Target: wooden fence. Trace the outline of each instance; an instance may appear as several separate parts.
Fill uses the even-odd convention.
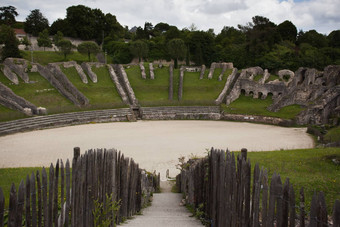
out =
[[[270,185],[268,185],[268,175],[266,170],[262,169],[256,164],[252,176],[250,163],[247,159],[247,153],[246,148],[242,150],[241,155],[238,155],[236,161],[233,153],[212,149],[207,158],[196,160],[189,160],[189,169],[183,169],[176,179],[177,187],[186,195],[186,202],[205,214],[205,222],[214,227],[263,226],[299,226],[303,227],[308,224],[312,227],[323,226],[330,226],[328,218],[325,200],[322,192],[314,195],[312,200],[309,218],[306,218],[306,213],[304,207],[304,192],[302,187],[300,194],[300,206],[296,205],[294,190],[288,179],[282,184],[280,176],[276,174],[272,176]],[[338,200],[334,203],[332,218],[333,226],[340,227],[340,203]],[[299,215],[295,212],[299,206]],[[253,180],[251,185],[251,177]]]
[[[121,153],[114,150],[99,149],[86,151],[85,154],[80,156],[80,149],[75,147],[71,170],[70,162],[67,160],[65,166],[62,160],[58,160],[55,166],[51,164],[48,175],[45,168],[27,177],[25,183],[22,179],[17,192],[15,185],[12,184],[9,203],[9,210],[5,211],[5,203],[4,196],[0,187],[0,227],[7,225],[8,227],[25,226],[39,227],[66,226],[94,226],[94,219],[93,212],[95,208],[94,200],[102,204],[106,203],[107,196],[113,195],[113,200],[120,201],[120,209],[114,216],[117,223],[139,212],[146,204],[151,195],[159,185],[159,176],[147,175],[132,159],[126,158]],[[107,215],[115,214],[111,213]]]

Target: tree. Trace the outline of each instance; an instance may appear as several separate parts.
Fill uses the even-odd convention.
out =
[[[171,40],[170,40],[168,44],[168,50],[170,55],[174,60],[174,67],[177,68],[178,68],[178,59],[183,58],[186,56],[186,46],[183,40],[181,39],[176,38]]]
[[[21,40],[21,44],[25,45],[25,50],[28,50],[28,46],[31,46],[31,43],[27,36],[24,36],[22,42]]]
[[[130,46],[130,50],[131,52],[134,57],[138,57],[139,61],[140,63],[142,59],[143,58],[147,57],[149,49],[147,44],[143,41],[142,40],[138,40],[133,42],[132,42]]]
[[[21,57],[20,54],[20,52],[18,48],[19,42],[16,37],[13,29],[10,27],[6,25],[2,25],[0,29],[0,44],[4,44],[4,46],[2,49],[1,56],[2,54],[2,60],[6,59],[8,57]]]
[[[297,29],[295,25],[291,22],[287,20],[277,26],[278,32],[280,33],[282,40],[285,40],[290,41],[294,43],[296,42],[297,33]]]
[[[39,47],[43,47],[45,52],[45,47],[52,47],[52,42],[49,37],[49,34],[47,29],[43,30],[43,31],[39,33],[39,36],[37,40],[38,44]]]
[[[64,55],[64,59],[66,60],[66,57],[67,55],[72,53],[73,44],[72,44],[70,40],[62,39],[58,42],[58,47],[60,52]]]
[[[29,33],[35,36],[39,36],[37,35],[44,30],[49,28],[49,24],[47,18],[43,16],[39,9],[34,9],[36,10],[32,10],[30,14],[27,17],[25,22],[24,23],[24,29],[26,33]]]
[[[335,48],[340,48],[340,30],[335,30],[331,32],[327,37],[328,43],[329,41],[329,46]]]
[[[91,54],[97,54],[100,50],[99,46],[94,42],[88,41],[87,41],[80,44],[79,44],[77,48],[79,53],[86,55],[88,55],[88,58],[90,62],[91,60]]]
[[[298,40],[298,44],[307,43],[314,47],[318,48],[322,48],[327,46],[327,41],[326,36],[323,35],[319,33],[315,30],[310,30],[304,33],[302,31],[299,35]]]
[[[53,37],[53,42],[57,47],[59,43],[59,42],[63,40],[64,38],[63,33],[60,31],[58,31]]]
[[[16,22],[15,17],[19,15],[18,14],[15,7],[13,6],[3,6],[5,7],[0,7],[0,24],[12,25]]]

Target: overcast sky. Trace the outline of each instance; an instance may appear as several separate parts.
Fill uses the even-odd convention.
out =
[[[124,26],[126,25],[130,28],[134,26],[143,26],[146,21],[155,25],[160,22],[164,22],[176,26],[180,29],[188,27],[193,23],[200,30],[207,30],[212,27],[217,35],[224,26],[232,26],[236,27],[239,24],[244,25],[251,20],[253,16],[258,15],[267,17],[274,23],[278,24],[286,20],[293,22],[299,30],[307,31],[313,29],[321,33],[326,34],[334,30],[340,29],[340,0],[285,0],[281,1],[277,0],[82,0],[52,0],[1,0],[1,6],[11,5],[16,7],[19,15],[16,19],[23,22],[32,9],[40,9],[44,16],[48,18],[50,25],[58,18],[65,18],[66,14],[66,10],[69,6],[82,4],[91,8],[99,8],[105,13],[110,13],[116,16],[118,21]]]

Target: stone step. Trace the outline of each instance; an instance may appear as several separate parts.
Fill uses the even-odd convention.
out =
[[[114,120],[116,117],[117,121],[121,121],[125,120],[126,116],[132,116],[133,114],[129,108],[123,108],[121,109],[115,109],[92,111],[88,111],[68,113],[43,116],[39,116],[0,123],[0,135],[4,135],[17,132],[52,127],[52,126],[65,125],[77,123],[85,123],[93,121],[101,122],[104,121],[116,121]]]

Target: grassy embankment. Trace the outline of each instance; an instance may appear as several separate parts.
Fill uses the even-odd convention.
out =
[[[297,201],[299,201],[299,191],[301,187],[304,187],[307,207],[309,209],[312,196],[315,191],[321,191],[325,192],[327,206],[330,211],[331,207],[336,199],[340,200],[340,194],[339,190],[340,186],[340,164],[336,165],[331,159],[335,159],[340,160],[340,148],[317,148],[313,149],[293,150],[288,150],[261,152],[248,152],[248,156],[254,169],[255,162],[267,169],[269,178],[273,175],[274,172],[279,173],[283,183],[288,176],[291,183],[294,187]],[[14,183],[17,187],[22,179],[26,179],[26,175],[41,169],[42,168],[6,168],[0,169],[0,186],[3,190],[6,198],[6,207],[8,207],[9,195],[11,184]]]
[[[169,78],[169,67],[158,68],[155,64],[155,69],[154,71],[155,77],[154,81],[150,79],[149,64],[144,63],[147,79],[142,79],[139,66],[130,66],[126,71],[136,96],[142,106],[159,106],[166,105],[164,106],[183,105],[214,105],[214,101],[222,90],[228,75],[232,72],[228,69],[224,74],[223,81],[218,81],[217,79],[222,69],[216,69],[212,80],[207,79],[208,69],[205,73],[205,76],[203,80],[199,80],[200,72],[185,72],[183,82],[183,96],[181,101],[178,101],[179,69],[174,70],[173,88],[174,90],[172,101],[168,100]]]
[[[87,55],[83,55],[78,52],[74,52],[68,55],[67,56],[65,60],[63,55],[57,52],[47,51],[34,51],[33,54],[33,62],[35,62],[39,63],[43,65],[47,65],[48,63],[59,62],[71,61],[75,61],[79,63],[84,62],[88,62],[88,57]],[[21,54],[23,58],[29,61],[31,61],[31,52],[29,51],[21,51]],[[96,57],[91,55],[91,61],[97,61]]]
[[[126,107],[122,101],[116,89],[115,85],[112,81],[110,77],[108,69],[106,67],[102,67],[98,68],[94,67],[92,68],[93,72],[97,75],[97,83],[93,83],[88,76],[88,84],[84,84],[81,80],[79,75],[74,67],[68,68],[61,67],[62,70],[74,86],[89,99],[89,105],[85,107],[82,107],[82,110],[104,109],[113,108],[117,108]]]

